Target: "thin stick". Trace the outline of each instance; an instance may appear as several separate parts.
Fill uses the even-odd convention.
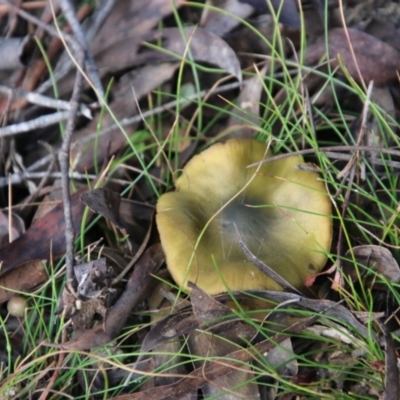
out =
[[[84,52],[85,57],[84,59],[85,63],[86,71],[91,80],[91,84],[92,83],[96,90],[96,94],[98,97],[99,103],[102,104],[104,96],[104,91],[92,54],[90,50],[87,42],[86,37],[83,31],[80,23],[76,16],[74,8],[69,0],[60,0],[60,5],[63,12],[70,26],[79,45]]]
[[[70,197],[69,176],[69,160],[71,139],[75,126],[75,121],[79,108],[79,100],[83,84],[83,75],[77,70],[75,82],[70,102],[71,106],[68,112],[69,114],[65,131],[65,136],[59,152],[59,159],[61,174],[62,195],[63,199],[65,223],[66,255],[66,264],[67,286],[70,289],[71,293],[75,293],[74,286],[75,281],[74,270],[74,239],[75,235],[72,218]],[[77,60],[82,66],[84,61],[84,53],[82,52],[77,56]]]
[[[10,87],[0,84],[0,93],[6,94],[9,96],[15,96],[23,98],[32,104],[48,108],[52,108],[62,110],[70,110],[70,103],[67,101],[53,98],[36,93],[27,91],[22,89],[14,89]],[[89,119],[92,119],[91,110],[84,104],[80,104],[80,111],[83,115]]]

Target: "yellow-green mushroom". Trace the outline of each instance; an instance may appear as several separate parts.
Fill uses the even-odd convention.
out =
[[[264,143],[250,139],[245,139],[216,144],[191,159],[176,182],[176,191],[162,195],[157,204],[157,224],[169,271],[178,285],[188,291],[188,282],[193,282],[209,294],[216,294],[228,291],[242,291],[254,289],[282,290],[281,286],[247,260],[238,243],[238,231],[244,242],[255,256],[274,270],[297,289],[304,290],[306,278],[319,272],[325,265],[332,238],[331,204],[324,185],[317,173],[309,170],[299,169],[297,165],[305,165],[300,156],[291,156],[270,162],[260,163],[272,156]],[[254,162],[258,165],[249,168]]]

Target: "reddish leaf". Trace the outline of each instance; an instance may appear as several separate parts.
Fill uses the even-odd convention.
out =
[[[64,217],[63,204],[59,204],[50,212],[35,222],[24,234],[14,241],[0,249],[0,264],[2,262],[1,275],[16,268],[21,265],[33,260],[42,260],[49,259],[51,255],[56,258],[65,252],[65,242]],[[85,207],[79,200],[82,190],[71,196],[71,208],[75,232],[78,233],[80,228],[83,212]]]

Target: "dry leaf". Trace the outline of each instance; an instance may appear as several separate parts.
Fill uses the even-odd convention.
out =
[[[352,248],[352,252],[357,262],[360,264],[372,269],[381,274],[391,282],[396,283],[400,283],[400,269],[398,264],[389,250],[384,247],[373,245],[363,245]],[[353,280],[358,279],[358,275],[356,272],[353,264],[349,262],[343,262],[344,273],[350,276]],[[351,257],[351,253],[349,250],[346,254],[347,259]]]
[[[55,208],[34,223],[24,234],[14,241],[0,249],[0,263],[2,262],[1,274],[8,272],[29,261],[49,259],[51,255],[54,259],[65,252],[65,242],[64,215],[63,204],[58,204]],[[71,208],[73,219],[75,233],[79,233],[84,206],[79,200],[81,192],[77,192],[71,196]]]
[[[321,37],[319,41],[313,45],[309,46],[307,50],[306,61],[307,64],[315,64],[324,57],[327,52],[329,58],[333,59],[331,63],[333,69],[340,65],[338,59],[343,63],[351,77],[357,81],[364,80],[367,85],[372,79],[377,86],[382,86],[391,80],[396,78],[400,63],[400,53],[391,46],[375,37],[353,28],[334,28],[329,33],[329,47],[328,51],[325,47],[325,38]],[[347,38],[346,31],[349,33]]]

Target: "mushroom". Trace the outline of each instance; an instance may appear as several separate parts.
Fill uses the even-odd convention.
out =
[[[229,291],[261,290],[283,290],[281,286],[248,261],[239,245],[236,227],[246,245],[255,256],[274,270],[295,288],[304,291],[306,278],[319,272],[324,267],[330,247],[332,234],[331,205],[324,184],[317,173],[309,170],[299,169],[298,164],[305,164],[300,156],[290,156],[269,162],[261,163],[273,155],[264,143],[251,139],[236,139],[214,145],[191,159],[176,182],[176,191],[164,194],[158,199],[156,220],[169,271],[177,284],[188,291],[188,282],[192,282],[211,295]],[[248,166],[257,163],[253,168]]]

